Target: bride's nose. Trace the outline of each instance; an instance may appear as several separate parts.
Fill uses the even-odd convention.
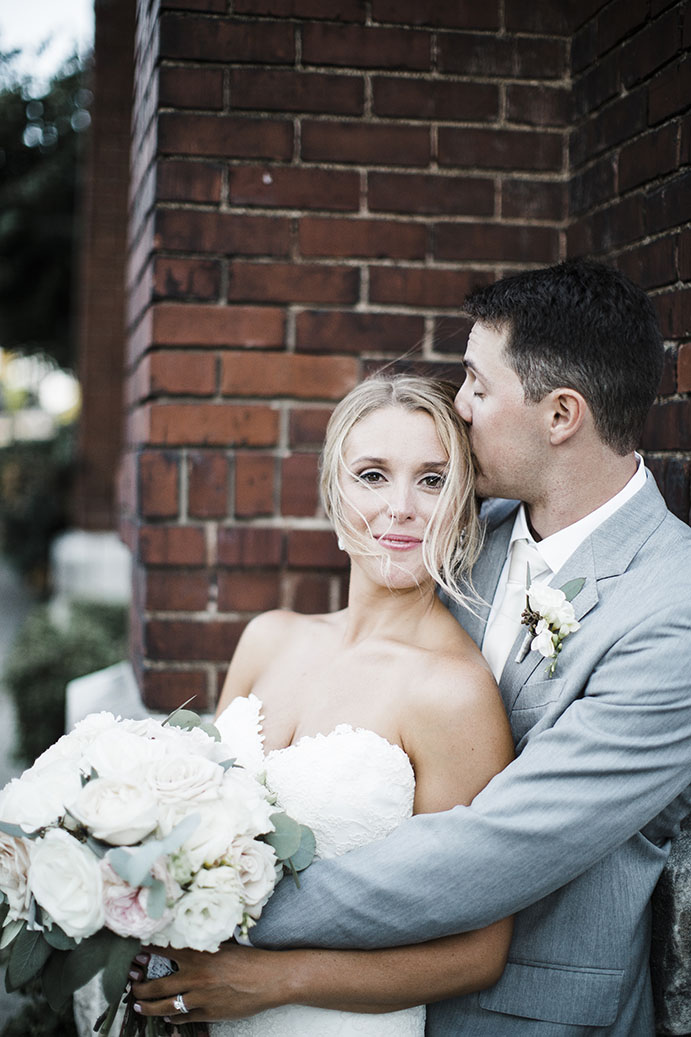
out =
[[[404,485],[395,485],[392,490],[388,503],[388,508],[391,518],[396,521],[402,521],[413,518],[415,514],[414,495],[411,487]]]

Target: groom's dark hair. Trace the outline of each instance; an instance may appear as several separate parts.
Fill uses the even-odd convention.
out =
[[[609,447],[624,456],[638,445],[646,415],[655,397],[662,372],[664,348],[655,310],[645,292],[618,271],[594,260],[573,259],[554,266],[522,272],[473,291],[464,302],[464,312],[473,319],[499,329],[508,329],[505,357],[522,382],[526,401],[538,402],[551,391],[562,386],[578,390],[587,401],[600,437]]]

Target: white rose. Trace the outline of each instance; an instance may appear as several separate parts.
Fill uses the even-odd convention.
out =
[[[258,783],[256,779],[241,767],[231,767],[225,772],[221,793],[233,815],[233,835],[242,834],[254,836],[273,831],[273,825],[270,819],[271,815],[277,808],[269,802],[267,789]]]
[[[536,627],[536,633],[531,645],[531,650],[535,651],[539,651],[542,656],[546,658],[553,658],[556,654],[556,650],[553,639],[553,636],[546,621],[541,618]]]
[[[113,779],[99,777],[87,782],[70,805],[70,813],[91,831],[94,837],[114,845],[131,845],[137,843],[156,828],[158,820],[158,805],[150,790]]]
[[[119,725],[97,734],[92,742],[84,747],[84,758],[87,770],[92,767],[100,778],[113,778],[133,784],[141,783],[152,761],[164,754],[165,750],[163,745],[152,740],[141,738]]]
[[[564,592],[560,589],[551,587],[545,584],[536,583],[531,585],[529,592],[529,601],[531,609],[541,615],[554,629],[559,630],[564,627],[564,636],[580,626],[575,620],[575,615],[572,603],[566,599]]]
[[[154,936],[152,942],[157,945],[178,948],[188,947],[202,951],[215,952],[223,941],[228,940],[243,918],[242,887],[235,869],[227,865],[200,872],[191,888],[175,905],[173,921],[166,929]]]
[[[61,737],[35,760],[31,768],[25,773],[37,774],[47,766],[60,761],[69,761],[77,770],[82,756],[82,747],[80,742],[73,732]]]
[[[269,899],[273,891],[282,867],[277,861],[273,848],[267,844],[247,837],[239,837],[233,842],[231,859],[241,881],[247,913],[254,918],[259,918],[262,909]]]
[[[63,830],[53,829],[33,848],[29,872],[29,885],[34,896],[39,904],[67,935],[79,940],[98,931],[104,925],[103,888],[101,872],[97,858],[87,847]]]
[[[210,801],[204,801],[194,804],[193,813],[199,815],[200,821],[194,830],[173,857],[173,868],[176,879],[183,884],[193,875],[204,867],[211,867],[225,859],[229,853],[232,839],[238,833],[234,826],[234,818],[227,805],[221,798]],[[176,807],[169,812],[161,823],[162,834],[166,835],[190,810]]]
[[[64,814],[66,804],[75,798],[81,787],[80,773],[74,764],[66,760],[57,760],[44,766],[38,771],[26,771],[20,778],[12,780],[0,793],[0,819],[12,823],[21,825],[25,831],[30,832],[53,823]]]
[[[153,762],[147,772],[146,780],[154,795],[160,802],[192,802],[205,799],[215,798],[224,775],[223,767],[202,756],[189,754],[183,755],[168,755],[159,760]]]
[[[28,874],[30,862],[30,843],[22,839],[17,839],[0,832],[0,888],[7,898],[9,908],[7,916],[7,920],[28,920],[29,905],[31,894],[28,884]]]

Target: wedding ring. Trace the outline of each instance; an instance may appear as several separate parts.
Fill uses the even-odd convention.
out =
[[[185,1014],[189,1014],[189,1009],[186,1007],[183,996],[181,993],[174,998],[173,1002],[173,1006],[176,1012]]]

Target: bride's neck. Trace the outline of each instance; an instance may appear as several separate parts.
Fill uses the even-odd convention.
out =
[[[419,639],[422,624],[427,621],[438,603],[434,584],[431,580],[420,586],[398,590],[375,584],[356,572],[351,572],[347,607],[345,611],[344,642],[352,644],[370,638],[383,638],[412,643]]]

